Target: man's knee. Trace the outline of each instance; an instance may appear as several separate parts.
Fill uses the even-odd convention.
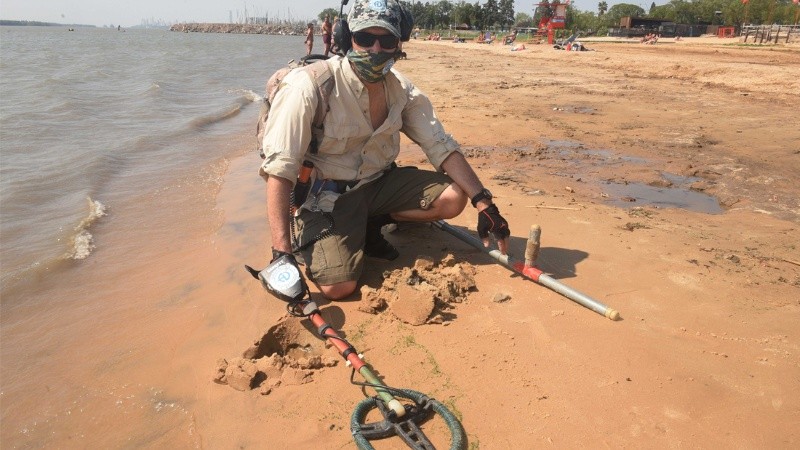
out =
[[[357,286],[357,281],[347,281],[330,285],[320,285],[319,287],[321,292],[327,299],[334,300],[340,300],[352,294],[355,290]]]
[[[468,200],[467,195],[459,186],[454,183],[448,186],[442,193],[434,204],[437,209],[441,219],[450,219],[459,215],[465,208]]]

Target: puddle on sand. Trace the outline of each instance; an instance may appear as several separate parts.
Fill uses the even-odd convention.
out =
[[[547,147],[548,151],[552,151],[559,155],[563,159],[575,159],[576,155],[581,157],[575,161],[577,162],[581,159],[589,159],[596,163],[611,165],[623,162],[638,164],[646,164],[648,159],[633,156],[623,155],[619,155],[610,150],[604,149],[587,149],[583,143],[565,140],[544,140],[543,142]]]
[[[699,192],[690,190],[691,184],[701,179],[694,177],[685,177],[661,171],[660,175],[671,184],[667,187],[659,187],[641,183],[606,183],[602,188],[612,199],[608,202],[618,207],[629,208],[637,206],[650,206],[679,208],[697,212],[712,214],[718,214],[724,211],[715,197]],[[644,165],[648,164],[648,159],[632,156],[620,155],[610,150],[600,149],[588,149],[580,142],[561,140],[544,140],[549,151],[555,152],[561,160],[569,160],[571,164],[583,181],[590,183],[605,183],[600,180],[595,180],[586,172],[589,165],[600,166],[611,166],[622,163]]]
[[[700,179],[695,177],[685,177],[661,171],[661,176],[672,183],[672,187],[656,187],[641,183],[630,183],[626,184],[616,183],[609,183],[604,186],[604,190],[613,198],[608,202],[618,207],[627,208],[650,205],[660,207],[679,208],[702,213],[713,214],[718,214],[725,212],[715,197],[691,190],[688,185]]]
[[[615,173],[615,167],[622,165],[648,166],[650,162],[647,158],[621,154],[608,149],[587,149],[584,144],[578,141],[542,139],[544,149],[527,146],[519,146],[511,148],[491,147],[474,147],[464,150],[468,157],[489,157],[493,155],[503,155],[496,160],[498,165],[508,163],[507,157],[514,155],[513,169],[508,167],[501,179],[518,184],[524,190],[533,191],[533,186],[523,186],[529,178],[526,164],[535,165],[546,169],[549,176],[557,176],[576,179],[584,183],[598,187],[609,196],[607,203],[623,208],[631,208],[639,206],[651,206],[665,208],[679,208],[709,214],[719,214],[724,212],[717,199],[707,194],[691,190],[691,184],[702,179],[695,177],[686,177],[663,171],[659,172],[661,178],[669,182],[669,186],[653,186],[643,183],[630,182],[626,184],[605,181]]]

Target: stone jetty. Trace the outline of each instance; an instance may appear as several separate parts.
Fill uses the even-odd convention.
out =
[[[179,23],[171,26],[170,31],[182,32],[217,33],[256,34],[287,35],[303,35],[305,31],[305,23],[291,24],[243,24],[221,23]]]

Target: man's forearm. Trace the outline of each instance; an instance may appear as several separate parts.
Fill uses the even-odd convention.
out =
[[[289,222],[291,219],[289,215],[289,201],[292,184],[290,181],[280,177],[270,176],[267,181],[267,216],[270,227],[273,249],[289,253],[292,251],[289,229]]]
[[[476,194],[484,188],[477,175],[461,153],[459,152],[453,152],[445,159],[441,166],[448,175],[466,194],[468,198],[472,198]]]

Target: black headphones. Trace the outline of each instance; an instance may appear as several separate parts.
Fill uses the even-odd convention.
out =
[[[347,22],[346,18],[343,13],[344,6],[348,4],[349,0],[342,0],[340,9],[339,20],[334,24],[332,32],[334,44],[337,49],[336,53],[343,56],[352,48],[352,35]],[[403,6],[401,2],[397,0],[397,5],[400,9],[401,14],[400,27],[400,38],[402,42],[406,42],[410,40],[414,22],[413,15],[407,10]]]

